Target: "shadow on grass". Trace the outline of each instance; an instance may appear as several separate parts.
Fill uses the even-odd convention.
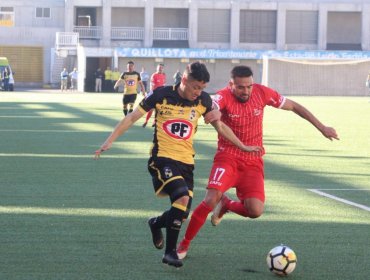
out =
[[[1,105],[9,110],[1,115],[32,116],[36,118],[10,118],[4,117],[0,119],[2,130],[10,130],[2,135],[0,142],[2,147],[0,166],[3,175],[0,184],[1,206],[21,207],[26,212],[1,212],[0,233],[1,252],[0,275],[3,279],[214,279],[276,279],[267,269],[265,261],[266,254],[273,246],[285,242],[295,250],[298,256],[298,266],[291,279],[368,279],[368,224],[305,221],[303,216],[300,221],[290,221],[287,213],[277,208],[267,210],[264,216],[256,220],[226,219],[216,228],[206,224],[193,244],[184,268],[177,270],[161,266],[162,251],[155,250],[152,246],[146,221],[149,216],[169,207],[168,199],[156,200],[146,166],[152,133],[152,129],[143,129],[139,124],[132,127],[99,162],[92,160],[93,152],[109,134],[110,130],[83,131],[66,124],[81,123],[94,124],[113,128],[121,117],[111,109],[99,108],[91,110],[55,103],[42,103],[47,109],[26,109],[18,104],[9,103]],[[287,167],[265,159],[266,177],[280,185],[295,186],[296,189],[323,186],[327,188],[356,188],[355,184],[328,177],[325,170],[308,171],[295,167]],[[195,147],[198,152],[195,171],[197,187],[204,190],[216,145],[199,131],[196,136]],[[74,116],[70,118],[54,118],[40,117],[39,111],[67,112]],[[290,146],[290,142],[269,137],[266,143],[270,145]],[[91,214],[63,214],[66,209],[76,210],[83,208]],[[293,156],[304,159],[314,156],[311,149]],[[57,210],[42,215],[37,212],[39,208]],[[285,196],[276,196],[276,200],[284,207]],[[321,150],[316,150],[321,158],[332,157]],[[111,113],[112,117],[90,113],[94,111]],[[368,213],[362,212],[356,217],[366,221]],[[344,207],[340,209],[350,215],[353,208]],[[196,195],[195,204],[199,203],[204,192]],[[209,127],[199,127],[206,132],[214,131]],[[272,221],[278,214],[282,218],[278,221]],[[292,211],[291,215],[300,215],[299,211]],[[121,211],[105,214],[111,209]],[[145,147],[137,148],[133,142]]]
[[[40,112],[60,112],[67,113],[75,117],[67,118],[56,118],[50,117],[10,119],[2,118],[0,123],[7,125],[15,131],[5,133],[0,142],[6,149],[3,158],[6,162],[5,169],[10,176],[6,177],[7,184],[36,185],[41,182],[41,187],[45,191],[51,186],[58,186],[62,185],[65,191],[69,190],[78,193],[87,193],[92,190],[103,189],[108,185],[112,188],[121,188],[125,186],[138,186],[131,191],[150,189],[151,181],[146,169],[147,160],[153,129],[143,129],[139,124],[134,126],[114,144],[111,150],[106,152],[98,162],[91,160],[94,152],[110,133],[122,116],[121,112],[117,113],[115,108],[108,109],[97,106],[93,110],[77,105],[70,106],[59,103],[30,103],[35,109],[24,107],[25,103],[3,103],[2,107],[11,108],[12,112],[20,112],[32,116],[40,116]],[[291,185],[301,186],[305,188],[320,186],[340,188],[356,188],[355,185],[321,175],[318,171],[312,172],[296,168],[283,166],[265,159],[266,174],[268,179]],[[210,126],[200,126],[195,138],[195,148],[197,152],[196,169],[196,180],[206,181],[208,176],[216,146],[216,137],[214,129]],[[108,126],[107,132],[98,129],[94,131],[74,129],[65,124],[85,123]],[[314,154],[311,149],[305,153],[288,155],[301,158],[314,157],[334,157],[326,154],[324,150],[314,150],[321,152]],[[266,145],[290,146],[289,141],[267,137]],[[91,112],[102,109],[110,110],[112,117]],[[32,154],[45,154],[46,158],[32,157]],[[23,153],[27,153],[29,157],[12,156]],[[54,155],[65,155],[65,158],[59,158]],[[206,140],[212,134],[213,141]],[[113,156],[118,158],[109,158]]]

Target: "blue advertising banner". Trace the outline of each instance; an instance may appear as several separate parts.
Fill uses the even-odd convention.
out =
[[[153,58],[159,57],[162,58],[174,58],[205,59],[262,59],[263,57],[274,58],[286,58],[309,59],[370,59],[370,51],[274,51],[252,50],[242,50],[220,49],[196,49],[188,48],[190,49],[174,48],[116,48],[115,50],[117,57],[130,57]]]

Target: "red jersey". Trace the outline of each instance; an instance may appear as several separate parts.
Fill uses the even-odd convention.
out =
[[[151,78],[152,90],[153,90],[157,88],[165,85],[166,81],[166,77],[165,73],[159,73],[155,72],[157,73],[153,73]]]
[[[254,146],[263,146],[263,121],[264,107],[267,105],[277,108],[281,108],[284,104],[286,99],[277,92],[269,88],[259,84],[254,84],[251,94],[248,101],[244,103],[238,101],[231,91],[229,87],[224,88],[217,92],[213,99],[214,105],[221,111],[222,115],[221,120],[232,129],[235,134],[245,145]],[[218,146],[216,154],[222,153],[226,153],[242,159],[250,159],[260,157],[265,153],[264,148],[261,152],[255,153],[244,152],[239,149],[220,135],[218,137]]]

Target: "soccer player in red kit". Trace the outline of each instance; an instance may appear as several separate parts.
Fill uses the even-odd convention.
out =
[[[163,71],[164,67],[164,64],[158,64],[157,66],[157,70],[156,72],[152,74],[150,81],[150,91],[154,91],[156,89],[165,85],[166,83],[166,75]],[[146,119],[143,125],[141,125],[145,128],[151,116],[152,116],[153,110],[151,110],[147,113],[146,118]]]
[[[213,211],[211,222],[215,226],[219,223],[226,212],[232,212],[248,218],[257,218],[262,215],[264,208],[265,195],[264,190],[264,167],[262,157],[265,153],[264,149],[258,152],[246,153],[239,150],[219,135],[218,146],[209,178],[207,190],[204,200],[197,206],[192,215],[184,237],[177,249],[178,256],[181,260],[186,256],[191,242],[205,222],[209,213]],[[246,66],[235,66],[231,72],[231,78],[227,87],[217,92],[213,102],[222,114],[221,120],[230,127],[238,138],[246,145],[263,146],[263,119],[264,109],[266,105],[285,110],[292,111],[312,124],[327,138],[331,140],[335,139],[339,140],[335,129],[324,125],[309,111],[301,105],[281,95],[273,89],[254,83],[252,70]],[[235,186],[238,202],[226,197],[225,192]]]

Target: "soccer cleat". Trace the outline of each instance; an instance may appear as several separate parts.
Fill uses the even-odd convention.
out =
[[[144,129],[146,127],[147,123],[148,122],[144,122],[142,126]]]
[[[183,264],[181,260],[179,259],[177,254],[176,251],[174,251],[163,255],[162,262],[165,264],[167,264],[172,266],[179,267],[183,266]]]
[[[211,222],[213,226],[217,226],[220,223],[223,216],[227,211],[226,205],[229,200],[230,200],[226,194],[223,194],[222,198],[221,199],[214,209],[211,218]]]
[[[154,217],[148,220],[148,224],[150,228],[152,236],[152,240],[154,245],[157,249],[163,249],[164,245],[164,240],[162,232],[163,231],[159,228],[155,228],[154,226],[154,222],[156,218],[157,217]]]
[[[187,242],[183,239],[180,243],[177,249],[177,254],[179,259],[181,260],[185,258],[189,249],[190,243]]]

